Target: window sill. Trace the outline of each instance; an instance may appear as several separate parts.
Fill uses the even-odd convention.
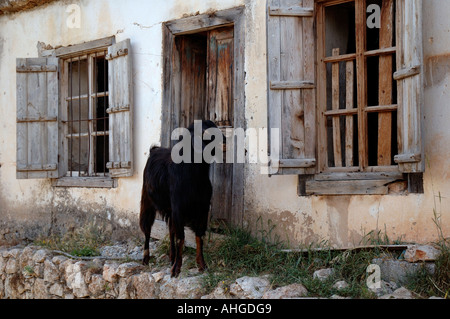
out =
[[[109,177],[62,177],[64,178],[54,179],[51,186],[56,187],[68,187],[89,188],[117,188],[117,180]]]
[[[298,192],[299,196],[310,196],[314,195],[321,196],[363,195],[404,195],[408,194],[408,183],[407,178],[400,173],[348,173],[343,174],[321,174],[305,176],[299,178]]]

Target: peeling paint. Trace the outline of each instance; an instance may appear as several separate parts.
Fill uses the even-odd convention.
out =
[[[427,57],[425,60],[425,87],[437,86],[441,85],[443,81],[450,78],[450,53],[446,53],[444,54]]]
[[[0,127],[2,131],[0,138],[0,241],[15,238],[32,238],[40,233],[63,232],[87,222],[107,225],[114,235],[141,234],[137,225],[142,175],[149,147],[160,142],[162,99],[162,22],[200,13],[211,13],[245,4],[245,119],[247,127],[256,128],[267,127],[267,89],[266,50],[266,2],[258,0],[133,0],[132,4],[117,0],[85,1],[62,0],[25,12],[0,16]],[[15,58],[20,57],[38,57],[37,42],[54,47],[80,43],[114,35],[117,42],[130,37],[132,45],[135,107],[134,122],[134,145],[136,174],[131,178],[119,179],[117,189],[57,189],[52,187],[50,181],[15,180],[15,107],[15,71]],[[247,165],[245,169],[245,223],[259,235],[276,236],[294,246],[325,241],[337,246],[358,244],[366,234],[373,230],[381,230],[394,240],[400,238],[407,241],[427,242],[437,239],[436,228],[432,220],[434,208],[441,214],[444,234],[450,234],[450,142],[450,131],[448,127],[450,91],[448,87],[450,83],[450,40],[448,33],[450,22],[446,15],[450,5],[439,0],[428,0],[424,2],[425,104],[425,141],[426,155],[430,165],[424,175],[424,195],[404,195],[401,185],[392,185],[388,196],[376,196],[298,197],[297,192],[297,176],[263,176],[259,165]],[[74,2],[81,7],[81,29],[69,29],[66,25],[66,6]],[[435,198],[442,194],[441,202]]]

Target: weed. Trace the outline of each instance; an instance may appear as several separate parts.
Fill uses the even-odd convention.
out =
[[[99,255],[98,249],[103,245],[109,244],[104,230],[92,223],[68,233],[63,236],[53,235],[49,237],[39,239],[35,241],[35,244],[51,249],[62,251],[74,256],[83,257],[90,257]]]
[[[444,298],[448,298],[450,293],[450,248],[449,239],[445,237],[442,228],[442,222],[441,218],[442,214],[442,200],[443,198],[439,190],[436,195],[432,174],[430,173],[431,184],[433,195],[433,215],[432,220],[436,227],[438,239],[435,245],[439,247],[441,253],[435,262],[435,269],[434,274],[430,274],[424,267],[417,272],[409,276],[407,287],[423,297],[434,296],[439,296]],[[428,168],[432,167],[427,157],[426,159]],[[438,207],[438,201],[439,203],[439,210]]]
[[[329,247],[327,242],[323,241],[318,244],[311,244],[305,249],[294,252],[283,252],[284,244],[278,241],[274,243],[264,239],[270,237],[270,230],[260,240],[253,236],[246,230],[228,227],[225,238],[206,246],[205,257],[209,266],[209,270],[203,278],[203,283],[207,290],[212,290],[220,282],[226,286],[243,276],[257,276],[269,274],[273,287],[283,286],[294,283],[301,283],[306,287],[311,296],[329,297],[338,291],[332,287],[338,280],[344,280],[349,283],[349,287],[339,292],[340,295],[358,298],[373,298],[374,294],[366,287],[366,270],[372,259],[376,257],[380,250],[368,250],[339,252]],[[332,266],[335,273],[323,282],[313,277],[314,271]]]
[[[34,267],[32,267],[28,265],[27,264],[24,268],[24,273],[25,273],[29,276],[35,276],[36,274],[33,268]]]

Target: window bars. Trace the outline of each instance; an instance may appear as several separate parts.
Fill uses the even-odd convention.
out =
[[[108,172],[106,165],[109,159],[108,149],[109,135],[109,118],[106,110],[108,106],[108,62],[105,58],[107,51],[104,51],[75,57],[66,60],[68,75],[67,117],[68,160],[68,176],[72,177],[101,176],[107,176]]]

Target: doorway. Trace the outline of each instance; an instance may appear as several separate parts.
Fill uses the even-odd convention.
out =
[[[180,81],[180,103],[179,114],[174,114],[179,120],[178,127],[187,127],[195,120],[211,120],[225,133],[226,128],[233,128],[233,68],[233,27],[225,27],[208,31],[175,37],[175,44],[180,57]],[[210,220],[217,222],[229,222],[232,203],[232,186],[233,176],[232,164],[224,163],[220,164],[212,163],[210,171],[210,177],[213,187],[213,196],[211,202]]]
[[[162,147],[171,145],[170,134],[176,127],[187,127],[195,120],[211,120],[225,133],[226,129],[240,127],[244,129],[244,59],[243,40],[244,36],[243,21],[243,7],[239,7],[214,13],[215,17],[208,15],[199,15],[165,23],[164,34],[164,71],[163,96]],[[223,222],[230,224],[241,225],[243,214],[243,164],[222,163],[218,164],[214,163],[210,170],[210,176],[213,187],[213,196],[211,202],[210,220],[214,222]]]

